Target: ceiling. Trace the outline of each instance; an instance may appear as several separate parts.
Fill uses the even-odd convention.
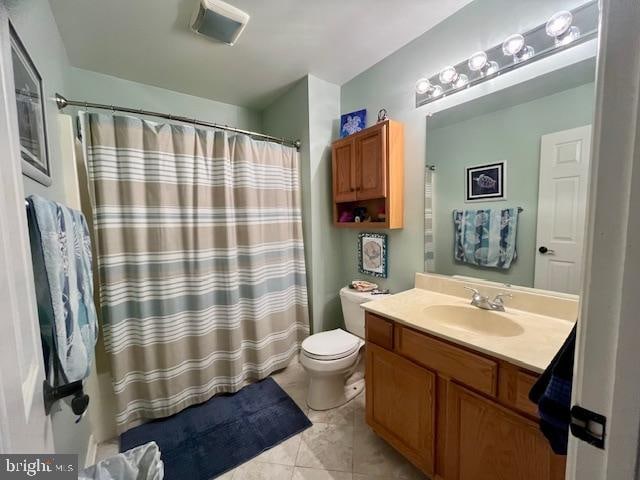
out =
[[[73,66],[193,95],[257,109],[263,109],[301,77],[309,73],[330,82],[341,85],[428,30],[472,0],[228,0],[235,6],[250,14],[251,20],[235,46],[231,47],[193,34],[189,28],[189,22],[198,0],[49,0],[70,60]]]

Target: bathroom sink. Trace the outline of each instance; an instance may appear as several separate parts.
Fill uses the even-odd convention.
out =
[[[517,336],[523,333],[524,329],[518,324],[509,318],[507,314],[500,312],[484,310],[473,306],[451,305],[434,305],[425,308],[424,312],[429,320],[436,321],[448,327],[473,333],[499,337],[510,337]]]

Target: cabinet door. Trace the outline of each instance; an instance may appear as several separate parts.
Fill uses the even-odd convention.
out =
[[[446,457],[445,480],[555,480],[564,478],[565,457],[553,454],[546,440],[540,432],[536,423],[504,408],[451,382],[448,392],[447,406]]]
[[[387,147],[386,142],[386,125],[380,125],[379,128],[375,128],[365,134],[361,134],[356,137],[355,143],[357,160],[356,164],[358,181],[357,184],[357,199],[362,200],[380,198],[385,198],[387,195],[387,174],[386,161],[387,155],[386,151]]]
[[[435,375],[430,372],[395,354],[368,342],[366,348],[366,414],[367,422],[377,433],[427,474],[432,474],[434,469]]]
[[[347,202],[356,200],[356,167],[355,146],[353,141],[344,141],[333,146],[332,151],[333,187],[334,200],[336,203]]]

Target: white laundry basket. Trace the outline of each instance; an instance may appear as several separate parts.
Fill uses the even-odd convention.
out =
[[[158,445],[154,441],[127,451],[101,461],[79,472],[78,480],[162,480],[164,476],[164,466],[162,462]]]

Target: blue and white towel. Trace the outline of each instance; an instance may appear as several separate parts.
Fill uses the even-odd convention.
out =
[[[28,220],[42,341],[49,382],[55,386],[83,379],[89,374],[98,333],[97,317],[93,299],[92,258],[90,238],[86,221],[81,213],[33,194],[28,199]]]
[[[513,261],[517,258],[516,239],[519,208],[514,208],[500,209],[454,210],[453,214],[454,226],[454,256],[455,260],[478,266],[505,269],[509,269]]]

